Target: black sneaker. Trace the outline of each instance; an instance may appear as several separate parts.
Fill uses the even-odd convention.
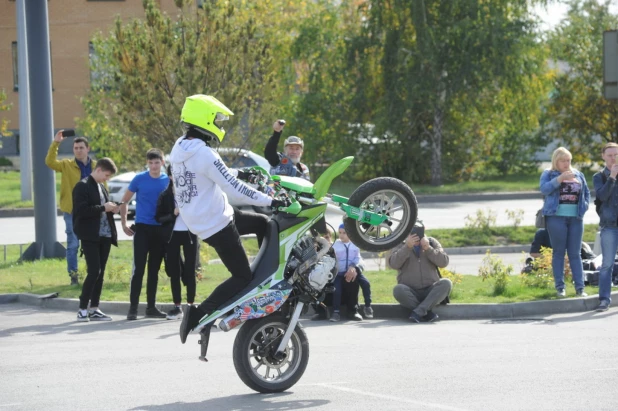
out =
[[[610,305],[609,301],[605,299],[601,299],[599,304],[596,308],[595,311],[598,312],[603,312],[608,310]]]
[[[146,307],[145,317],[148,318],[166,318],[167,315],[161,311],[156,307],[148,307],[147,309]]]
[[[166,318],[169,320],[175,320],[182,319],[183,317],[183,313],[180,307],[179,306],[175,306],[172,310],[168,311]]]
[[[181,343],[184,344],[186,341],[188,334],[199,324],[200,320],[205,314],[197,306],[193,305],[188,305],[184,313],[182,321],[180,327],[179,331]]]
[[[363,319],[359,312],[357,311],[353,311],[353,312],[347,315],[347,317],[349,320],[358,321],[363,321]]]
[[[136,306],[130,306],[127,316],[127,320],[137,320],[138,307]]]
[[[431,311],[428,311],[426,315],[422,317],[422,321],[425,322],[433,322],[437,320],[438,320],[439,316]]]
[[[112,321],[111,317],[103,313],[100,309],[96,309],[96,310],[88,312],[88,316],[91,321]]]
[[[79,285],[78,277],[78,273],[77,272],[73,272],[69,274],[70,278],[70,286]]]
[[[82,322],[86,322],[90,321],[89,315],[88,314],[86,310],[78,310],[77,317],[77,321]]]
[[[413,323],[420,323],[422,319],[421,318],[416,312],[412,311],[409,317],[409,321]]]

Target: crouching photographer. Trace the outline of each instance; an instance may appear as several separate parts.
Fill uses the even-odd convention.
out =
[[[403,244],[392,250],[388,260],[389,267],[398,270],[397,283],[393,290],[393,294],[396,300],[404,307],[411,310],[409,319],[412,323],[431,322],[438,320],[438,315],[432,312],[433,308],[447,299],[452,289],[452,282],[446,278],[441,278],[438,268],[445,268],[449,262],[449,258],[439,242],[434,238],[425,236],[424,226],[419,220],[413,228]]]

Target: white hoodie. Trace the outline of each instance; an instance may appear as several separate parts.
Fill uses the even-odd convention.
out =
[[[271,206],[272,198],[248,186],[236,178],[238,170],[228,169],[217,152],[212,149],[199,139],[187,139],[183,136],[178,139],[172,149],[170,155],[175,192],[175,198],[181,215],[189,230],[202,239],[207,239],[227,226],[233,220],[233,209],[228,201],[228,196],[235,199],[244,201],[257,206]]]

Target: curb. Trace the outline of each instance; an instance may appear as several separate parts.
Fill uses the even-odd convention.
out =
[[[0,209],[0,218],[28,217],[34,217],[34,208],[11,208],[9,209]],[[57,212],[57,216],[62,216],[63,213],[58,207]]]
[[[451,320],[508,319],[521,319],[543,315],[563,314],[592,311],[598,304],[598,295],[594,295],[583,298],[570,298],[558,300],[547,300],[515,303],[493,304],[449,304],[445,306],[438,306],[434,310],[442,319]],[[24,294],[0,294],[0,304],[17,303],[36,306],[43,308],[76,312],[79,305],[79,300],[54,297],[56,293],[43,296],[39,295],[23,293]],[[373,304],[374,319],[407,319],[410,311],[397,304]],[[104,313],[126,315],[129,308],[129,302],[101,302]],[[164,312],[170,310],[174,306],[171,302],[157,305]],[[146,308],[146,303],[139,303],[138,312],[142,315]],[[314,312],[311,307],[303,318],[308,319]],[[611,293],[613,299],[618,299],[618,290]]]

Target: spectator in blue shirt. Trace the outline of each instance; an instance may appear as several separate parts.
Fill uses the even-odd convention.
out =
[[[169,181],[168,176],[161,172],[164,162],[162,150],[151,148],[146,155],[149,170],[137,174],[131,182],[122,199],[121,220],[123,231],[129,236],[134,236],[134,258],[130,289],[130,307],[126,320],[136,320],[138,307],[146,264],[148,261],[147,294],[147,302],[146,317],[153,318],[166,318],[166,314],[162,312],[155,306],[159,272],[164,253],[164,240],[162,235],[161,224],[155,220],[157,201],[160,194],[167,188]],[[127,227],[127,203],[136,193],[136,207],[135,226]]]

